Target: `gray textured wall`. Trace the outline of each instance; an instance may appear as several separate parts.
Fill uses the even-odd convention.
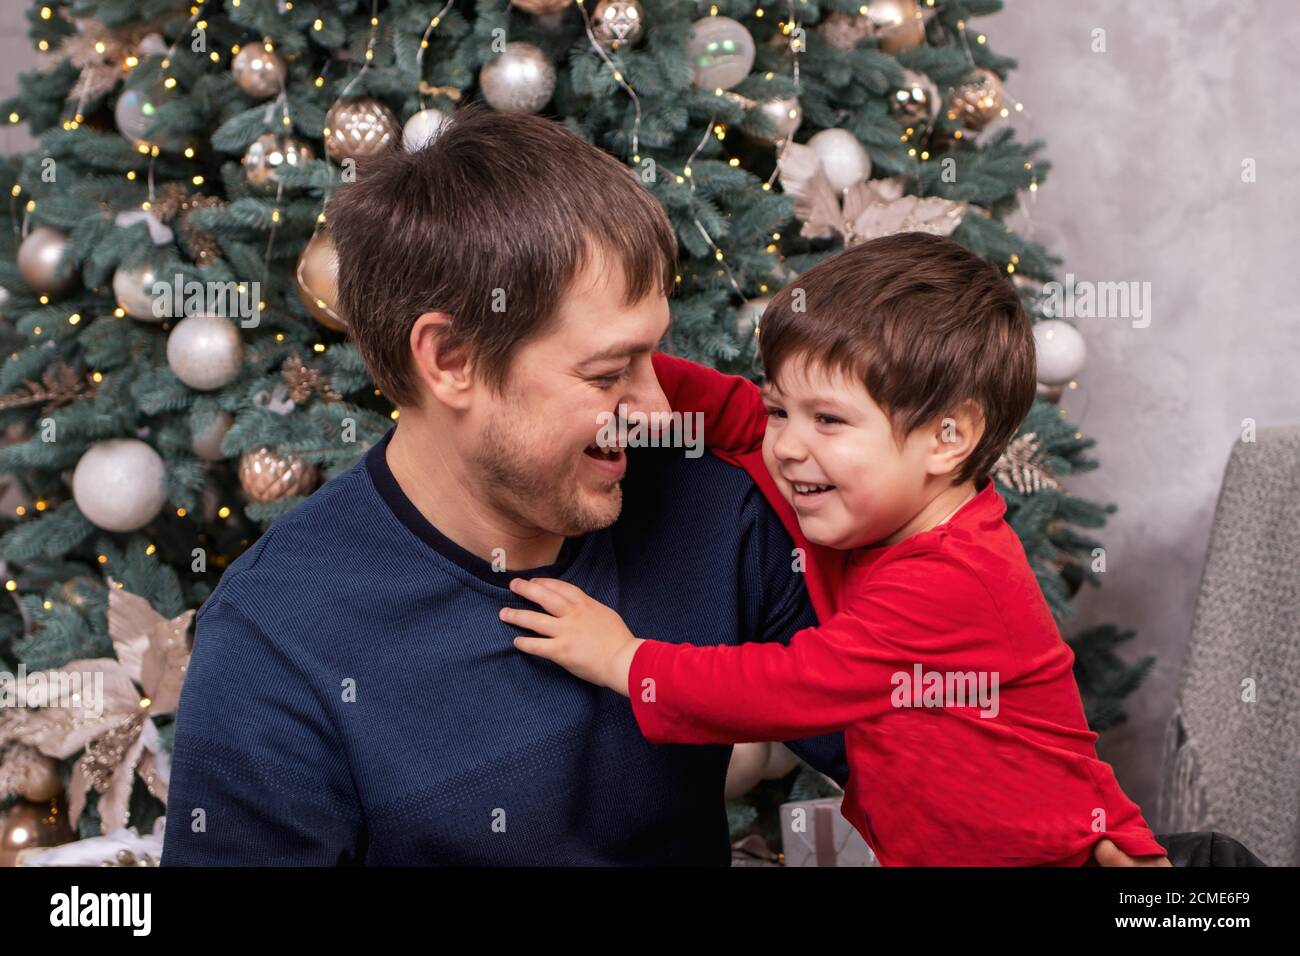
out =
[[[1035,233],[1079,279],[1151,282],[1152,324],[1143,330],[1117,319],[1079,319],[1090,353],[1077,390],[1063,405],[1098,442],[1099,471],[1068,480],[1074,491],[1120,507],[1103,534],[1108,564],[1102,589],[1082,593],[1078,624],[1111,621],[1138,629],[1131,653],[1158,656],[1150,681],[1132,697],[1129,724],[1104,734],[1098,745],[1127,790],[1155,822],[1163,729],[1176,693],[1219,484],[1229,451],[1247,417],[1263,426],[1300,422],[1300,315],[1293,290],[1300,250],[1294,217],[1300,209],[1300,130],[1292,120],[1297,89],[1294,52],[1300,44],[1300,10],[1293,0],[1264,0],[1246,5],[1220,0],[1157,0],[1139,5],[1118,0],[1008,0],[1004,12],[980,21],[994,49],[1021,61],[1007,88],[1026,108],[1014,121],[1025,138],[1042,137],[1054,169],[1031,210]],[[1092,52],[1093,29],[1106,29],[1107,53]],[[1257,182],[1242,183],[1242,160],[1256,160]]]
[[[1010,0],[1004,13],[979,21],[994,49],[1021,60],[1007,88],[1026,108],[1013,119],[1026,138],[1043,137],[1055,169],[1033,206],[1033,235],[1048,245],[1080,280],[1151,282],[1154,314],[1146,330],[1110,318],[1079,321],[1091,352],[1078,389],[1064,406],[1098,442],[1101,471],[1069,480],[1076,492],[1120,505],[1104,535],[1109,563],[1104,588],[1081,597],[1078,625],[1110,620],[1139,630],[1131,652],[1159,657],[1153,676],[1131,701],[1130,723],[1103,736],[1100,747],[1129,793],[1154,815],[1162,734],[1177,685],[1219,482],[1231,444],[1248,416],[1262,425],[1300,422],[1300,316],[1292,289],[1300,260],[1294,216],[1300,207],[1300,127],[1294,121],[1297,86],[1293,52],[1300,47],[1300,18],[1294,0],[1265,0],[1244,4],[1220,0]],[[19,3],[0,6],[0,95],[15,90],[15,73],[34,64]],[[0,150],[25,149],[26,135],[0,124]],[[1257,160],[1258,182],[1241,182],[1241,162],[1248,156]],[[1107,53],[1092,52],[1093,29],[1106,29]]]

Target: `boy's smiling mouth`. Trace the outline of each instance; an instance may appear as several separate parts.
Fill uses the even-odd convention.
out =
[[[796,494],[800,496],[810,496],[822,494],[829,491],[834,490],[835,486],[827,484],[815,484],[796,482],[790,482]]]

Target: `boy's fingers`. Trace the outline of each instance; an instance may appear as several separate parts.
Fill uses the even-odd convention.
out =
[[[530,610],[511,608],[502,608],[499,615],[501,619],[514,626],[522,627],[548,637],[554,637],[557,630],[557,619],[549,614]]]
[[[516,649],[528,654],[550,660],[554,660],[555,644],[547,638],[533,638],[521,636],[516,636],[513,642]]]
[[[564,580],[552,578],[533,579],[542,583],[560,596],[571,601],[580,601],[589,597],[582,589]]]
[[[558,592],[543,583],[546,579],[529,579],[515,578],[510,581],[509,588],[515,593],[541,606],[552,614],[561,614],[568,607],[570,602]]]

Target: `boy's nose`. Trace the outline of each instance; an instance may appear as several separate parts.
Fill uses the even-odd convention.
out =
[[[775,440],[773,444],[773,452],[777,460],[782,462],[793,461],[801,461],[807,457],[807,448],[796,429],[788,424],[777,431]]]

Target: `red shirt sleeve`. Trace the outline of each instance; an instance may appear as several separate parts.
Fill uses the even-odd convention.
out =
[[[740,454],[761,449],[767,418],[766,408],[761,398],[759,387],[742,376],[725,374],[714,369],[662,352],[652,354],[652,363],[661,386],[673,411],[702,413],[704,442],[715,451]]]
[[[797,631],[788,644],[764,643],[706,647],[646,640],[634,654],[629,677],[630,699],[643,735],[652,743],[714,744],[789,739],[832,732],[890,712],[900,673],[910,676],[915,665],[943,671],[1004,670],[1007,643],[997,613],[983,584],[962,563],[938,551],[905,556],[878,570],[860,593],[847,594],[845,607],[820,626]]]
[[[790,535],[799,554],[791,557],[800,559],[810,600],[820,621],[828,621],[834,612],[844,574],[846,554],[809,543],[801,532],[794,509],[779,490],[764,464],[761,449],[767,421],[767,412],[758,387],[743,377],[724,373],[663,352],[652,354],[652,361],[657,377],[673,411],[703,413],[703,442],[722,459],[745,470],[758,486]]]

